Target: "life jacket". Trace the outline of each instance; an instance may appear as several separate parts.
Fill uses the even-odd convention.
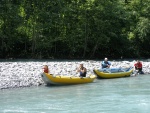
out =
[[[44,72],[46,73],[50,73],[49,72],[48,68],[44,68]]]
[[[136,63],[133,65],[138,68],[142,68],[142,63],[140,62]]]

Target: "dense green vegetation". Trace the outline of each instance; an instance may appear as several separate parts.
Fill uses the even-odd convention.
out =
[[[149,52],[150,42],[150,0],[1,0],[0,3],[0,58],[93,58],[102,58],[106,56],[110,58],[119,58],[122,56],[126,58],[141,57],[145,58],[150,56],[150,50]]]

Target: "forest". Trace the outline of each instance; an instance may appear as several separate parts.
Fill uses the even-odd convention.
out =
[[[9,58],[20,59],[20,58],[27,59],[31,58],[38,59],[83,59],[81,58],[90,59],[94,59],[107,57],[110,58],[148,58],[150,54],[150,0],[0,0],[0,59],[5,59]]]

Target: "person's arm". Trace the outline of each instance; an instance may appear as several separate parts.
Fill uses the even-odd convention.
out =
[[[134,66],[137,67],[137,63],[135,63]]]
[[[109,64],[105,64],[104,60],[102,63],[102,68],[106,68],[108,65]]]
[[[110,68],[111,63],[109,62],[111,61],[108,61],[107,68]]]
[[[140,61],[138,68],[142,68],[142,63]]]
[[[105,67],[107,64],[106,65],[104,61],[102,61],[101,65],[102,63],[102,67]]]
[[[86,69],[85,66],[82,70],[81,68],[79,72],[83,72],[82,73],[86,72]]]
[[[87,71],[85,67],[83,70],[83,72],[86,72]]]
[[[79,71],[81,70],[79,66],[77,69],[77,72],[81,72]]]
[[[101,65],[102,63],[102,67],[104,65],[104,61],[102,61]]]
[[[111,64],[111,62],[109,60],[108,63],[109,67]]]
[[[142,67],[142,62],[141,64],[141,69]]]

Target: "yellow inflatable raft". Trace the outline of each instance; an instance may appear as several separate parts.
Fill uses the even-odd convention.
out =
[[[51,85],[61,85],[74,84],[78,84],[89,83],[93,82],[96,77],[95,75],[91,75],[87,77],[84,77],[80,78],[82,77],[70,76],[66,76],[58,75],[54,76],[51,74],[46,73],[42,73],[41,75],[42,79],[45,83],[45,84],[49,85],[53,84]]]
[[[124,69],[121,70],[117,69],[119,70],[114,72],[110,71],[112,69],[107,70],[103,70],[103,71],[96,69],[93,70],[94,72],[98,77],[99,78],[103,78],[107,79],[112,78],[127,77],[128,77],[132,74],[133,70],[133,68],[129,68],[129,69],[124,70],[126,69],[122,70]]]

